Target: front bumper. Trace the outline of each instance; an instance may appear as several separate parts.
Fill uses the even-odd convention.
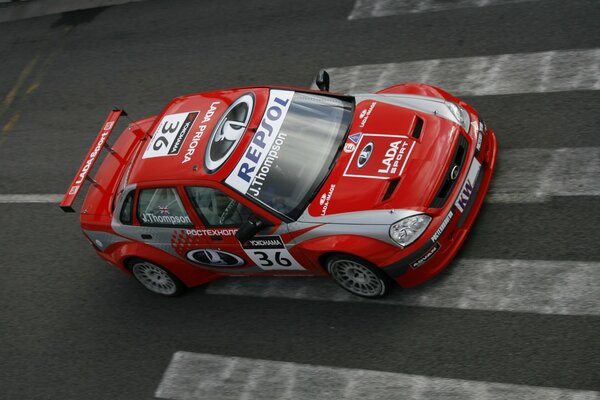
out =
[[[488,128],[485,133],[479,153],[475,157],[482,166],[473,187],[473,191],[466,204],[461,204],[462,212],[455,204],[456,196],[446,211],[431,226],[417,243],[417,250],[397,261],[382,268],[388,275],[397,281],[399,285],[406,288],[415,286],[425,282],[440,273],[453,259],[465,240],[485,199],[496,163],[497,153],[497,142],[494,132]]]

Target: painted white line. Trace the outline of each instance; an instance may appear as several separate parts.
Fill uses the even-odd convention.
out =
[[[62,199],[64,195],[62,194],[5,194],[0,196],[0,204],[13,203],[59,203]]]
[[[428,284],[412,289],[397,290],[388,297],[374,302],[385,304],[427,307],[519,312],[568,315],[600,315],[600,262],[590,262],[525,260],[476,259],[460,259],[455,261],[448,271]],[[207,294],[285,298],[325,301],[358,302],[373,302],[350,294],[337,287],[332,281],[326,278],[292,278],[277,277],[273,278],[229,278],[211,283],[207,288]]]
[[[545,400],[549,399],[600,400],[600,392],[563,389],[423,376],[380,371],[321,366],[296,363],[214,355],[180,351],[175,353],[155,394],[158,398],[176,400],[210,399],[215,400],[300,400],[333,399],[347,400],[423,399],[431,400],[452,398],[468,400],[519,399]]]
[[[600,147],[580,148],[537,149],[510,149],[499,152],[497,168],[486,199],[487,203],[527,203],[548,201],[553,196],[600,196]]]
[[[586,90],[600,90],[600,49],[583,49],[530,53],[427,60],[396,63],[363,65],[328,68],[331,79],[332,90],[351,93],[372,92],[397,84],[408,82],[422,82],[438,86],[456,95],[468,95],[472,96]]]
[[[442,11],[454,9],[494,6],[534,1],[535,0],[456,0],[452,1],[444,0],[356,0],[354,7],[347,19],[358,19],[417,13]]]

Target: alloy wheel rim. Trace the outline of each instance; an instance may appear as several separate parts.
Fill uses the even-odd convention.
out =
[[[143,286],[153,292],[166,295],[170,295],[175,293],[177,289],[175,282],[168,274],[168,273],[161,268],[149,262],[145,262],[141,263],[137,263],[133,266],[132,271],[134,275]]]
[[[384,285],[382,281],[373,271],[361,264],[350,260],[339,260],[333,262],[330,266],[331,273],[338,283],[347,290],[353,293],[364,296],[371,297],[377,296],[382,294],[384,289]]]

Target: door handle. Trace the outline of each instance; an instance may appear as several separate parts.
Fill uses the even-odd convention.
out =
[[[152,239],[152,236],[149,234],[142,234],[141,237],[143,239]]]

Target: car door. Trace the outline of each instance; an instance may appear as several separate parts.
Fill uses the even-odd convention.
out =
[[[281,237],[277,235],[259,234],[244,244],[240,243],[235,236],[239,227],[253,215],[252,210],[241,201],[215,187],[194,185],[185,188],[189,200],[202,225],[195,234],[206,239],[207,247],[194,249],[187,254],[188,260],[213,269],[218,269],[233,274],[259,274],[263,273],[274,274],[311,274],[303,264],[303,258],[298,255],[292,255]]]
[[[154,187],[140,188],[137,195],[136,218],[140,226],[135,229],[137,238],[147,244],[160,249],[174,256],[182,256],[174,244],[185,232],[195,228],[192,220],[182,200],[179,192],[176,186],[169,186],[165,187]]]

